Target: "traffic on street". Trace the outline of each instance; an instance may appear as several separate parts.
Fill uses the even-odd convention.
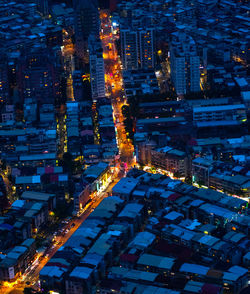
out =
[[[22,276],[12,283],[4,282],[0,289],[0,294],[15,293],[23,293],[24,287],[31,287],[38,290],[40,289],[39,278],[39,273],[46,264],[54,255],[67,241],[96,207],[100,204],[101,201],[111,193],[112,187],[116,184],[120,177],[124,175],[129,168],[135,166],[134,147],[130,139],[128,139],[123,122],[124,118],[122,112],[122,106],[127,104],[123,86],[122,71],[121,61],[116,49],[115,42],[117,36],[112,33],[112,27],[109,15],[105,12],[100,12],[101,26],[101,39],[103,47],[103,54],[105,66],[105,82],[107,95],[111,100],[113,111],[113,117],[116,130],[116,138],[119,151],[119,161],[117,162],[116,171],[122,170],[124,173],[115,172],[111,181],[105,190],[95,196],[81,212],[78,216],[66,219],[62,221],[62,226],[51,236],[52,240],[42,252],[37,253],[31,265],[26,270]],[[73,66],[73,48],[70,39],[64,33],[64,42],[63,55],[65,60],[69,60],[66,70],[67,74],[67,92],[68,100],[74,101],[73,90],[72,72]],[[64,119],[65,109],[61,109],[59,112],[58,128],[61,133],[60,145],[62,146],[61,155],[63,154],[63,147],[65,143]]]

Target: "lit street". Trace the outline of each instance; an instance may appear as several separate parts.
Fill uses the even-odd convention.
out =
[[[105,11],[100,14],[101,20],[101,24],[102,30],[101,35],[101,39],[103,46],[103,54],[105,66],[105,74],[106,90],[111,98],[113,110],[113,114],[115,126],[117,131],[117,140],[121,162],[126,162],[129,167],[135,164],[133,155],[134,151],[134,147],[132,143],[128,141],[125,129],[123,123],[124,118],[122,112],[122,106],[126,103],[125,92],[124,94],[123,84],[121,64],[120,58],[119,58],[115,44],[115,38],[118,38],[112,33],[111,26],[111,22],[109,16]]]
[[[0,287],[0,294],[102,294],[106,293],[147,294],[167,293],[176,294],[248,294],[250,285],[250,97],[249,0],[193,1],[175,0],[28,0],[18,1],[0,0]]]
[[[132,144],[128,141],[123,123],[123,117],[121,109],[126,102],[123,90],[123,84],[121,67],[121,63],[118,56],[114,41],[114,36],[110,33],[103,34],[102,32],[101,37],[104,50],[104,59],[106,72],[105,77],[106,86],[112,102],[114,121],[117,132],[117,140],[121,162],[125,162],[128,168],[135,164],[133,156],[134,148]],[[115,178],[101,194],[86,208],[79,217],[73,220],[64,227],[69,230],[64,236],[57,235],[54,239],[53,243],[46,251],[46,255],[38,255],[33,263],[27,269],[24,274],[13,283],[4,282],[3,286],[0,289],[0,293],[6,294],[9,293],[22,293],[23,288],[31,286],[39,290],[39,285],[38,283],[40,271],[53,256],[61,246],[63,246],[89,215],[100,203],[107,194],[111,192],[112,188],[118,180],[115,175]],[[73,70],[73,49],[68,39],[64,39],[64,46],[62,50],[66,66],[65,71],[67,74],[67,96],[68,100],[74,100],[73,91],[72,68]],[[60,154],[63,154],[65,136],[64,123],[64,119],[65,109],[59,110],[58,123]],[[101,13],[102,26],[108,25],[111,32],[111,24],[108,15]],[[76,224],[72,227],[72,223]]]
[[[106,190],[99,194],[91,203],[82,213],[79,217],[75,218],[65,225],[64,229],[69,231],[63,236],[57,235],[54,240],[53,244],[46,250],[47,254],[43,257],[40,253],[31,265],[25,272],[22,276],[12,283],[4,282],[2,287],[0,287],[0,294],[15,293],[22,293],[23,289],[30,286],[37,289],[39,288],[38,282],[39,278],[39,274],[41,270],[46,264],[53,256],[61,246],[63,246],[72,235],[80,226],[89,215],[100,203],[107,194],[111,192],[112,187],[114,186],[117,181],[110,183]],[[73,222],[76,225],[72,226]]]

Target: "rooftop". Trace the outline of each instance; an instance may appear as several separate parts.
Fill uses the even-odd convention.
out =
[[[143,281],[147,281],[152,282],[157,278],[158,274],[156,273],[146,272],[144,271],[134,270],[118,267],[112,267],[111,269],[111,273],[114,275],[120,276],[121,278],[131,280],[135,280],[139,281],[139,280]]]
[[[70,274],[70,277],[72,277],[85,280],[86,279],[88,279],[93,271],[93,269],[92,268],[77,266],[77,268],[76,266]]]
[[[204,266],[196,264],[185,263],[181,266],[180,271],[180,272],[193,273],[193,274],[202,275],[206,275],[208,273],[209,269],[209,267]]]
[[[21,197],[22,199],[33,200],[43,201],[47,201],[51,198],[53,198],[57,195],[54,194],[46,193],[31,191],[26,191],[22,193]]]
[[[108,168],[109,164],[105,162],[99,162],[98,164],[94,165],[92,165],[85,170],[83,174],[84,177],[89,178],[97,179],[104,171]]]
[[[129,247],[137,248],[139,249],[143,249],[148,247],[154,242],[155,238],[156,238],[154,234],[153,234],[149,232],[145,231],[143,232],[139,232],[134,239],[130,242]]]
[[[130,203],[125,206],[125,207],[118,216],[119,217],[126,217],[134,219],[141,211],[143,207],[143,205],[136,203]]]
[[[149,254],[142,254],[137,263],[138,264],[148,266],[157,267],[162,269],[171,270],[172,266],[174,265],[175,259],[173,258],[168,257],[160,256]]]
[[[244,109],[246,108],[244,104],[240,104],[236,105],[224,105],[210,106],[194,107],[193,109],[194,113],[203,112],[214,112],[230,110]]]
[[[137,179],[131,178],[125,177],[127,178],[123,178],[113,187],[112,192],[115,196],[115,193],[121,194],[125,194],[128,195],[134,190],[137,185],[139,181]]]

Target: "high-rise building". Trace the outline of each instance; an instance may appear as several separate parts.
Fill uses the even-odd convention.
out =
[[[75,15],[75,27],[76,47],[77,55],[82,58],[88,63],[88,37],[92,34],[99,37],[100,24],[98,6],[97,0],[73,0]]]
[[[121,30],[120,34],[121,36],[121,53],[123,68],[127,70],[136,69],[138,69],[138,36],[136,32],[128,29],[124,29],[126,30]]]
[[[9,88],[8,71],[8,66],[6,58],[2,57],[1,59],[0,57],[0,104],[8,102],[9,98]]]
[[[177,95],[181,95],[185,94],[189,92],[200,92],[200,72],[199,68],[200,64],[200,60],[196,50],[195,41],[189,36],[188,36],[183,32],[177,32],[172,34],[172,38],[170,50],[171,75],[171,78],[175,88]]]
[[[38,11],[43,15],[45,16],[49,14],[48,1],[49,0],[36,0],[37,6]]]
[[[102,9],[109,9],[111,12],[115,10],[117,5],[117,0],[98,0],[98,2],[101,10]]]
[[[144,68],[146,69],[150,68],[154,68],[155,64],[155,44],[154,29],[148,28],[150,29],[141,29],[137,30],[123,29],[121,31],[121,51],[122,61],[124,69],[128,70],[132,70],[140,68]]]
[[[18,67],[18,72],[17,81],[20,94],[23,101],[27,98],[34,98],[42,104],[45,103],[53,103],[59,99],[61,95],[60,88],[59,66],[57,60],[52,51],[45,49],[38,48],[40,50],[33,50],[20,56]]]
[[[155,33],[154,29],[143,29],[145,30],[141,30],[138,32],[139,40],[139,49],[140,49],[139,53],[140,67],[143,68],[154,68],[155,64]]]
[[[89,44],[89,53],[90,73],[91,85],[92,99],[100,98],[105,97],[105,73],[104,68],[103,51],[100,40],[91,35],[88,42]]]

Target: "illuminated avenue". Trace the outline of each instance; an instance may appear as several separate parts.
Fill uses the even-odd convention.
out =
[[[161,294],[247,294],[250,288],[250,238],[250,213],[249,209],[250,187],[250,144],[249,13],[248,0],[226,0],[197,1],[181,0],[21,0],[0,0],[0,168],[0,294],[105,294],[110,293]]]
[[[126,100],[122,76],[121,63],[115,45],[115,39],[118,37],[112,33],[110,16],[105,12],[100,14],[102,30],[101,38],[104,50],[103,54],[104,58],[105,66],[105,75],[106,89],[108,90],[112,103],[114,120],[117,133],[117,140],[121,162],[126,162],[129,166],[133,166],[134,162],[134,155],[133,157],[134,148],[132,142],[127,137],[123,122],[122,106],[126,104]]]
[[[105,77],[106,88],[109,96],[112,102],[114,121],[117,132],[117,142],[119,147],[120,163],[126,163],[126,171],[135,164],[134,153],[134,149],[131,141],[127,138],[123,123],[123,117],[121,108],[126,102],[123,90],[123,86],[121,69],[121,65],[114,42],[116,37],[111,34],[111,28],[110,17],[106,12],[102,12],[100,16],[102,27],[108,28],[101,34],[101,38],[104,50],[103,54],[104,58],[106,72]],[[113,178],[111,184],[99,195],[94,200],[91,205],[86,207],[77,219],[70,222],[66,225],[64,230],[68,230],[68,232],[63,236],[54,237],[54,241],[52,247],[49,248],[46,255],[37,254],[34,261],[25,272],[22,276],[12,283],[5,282],[1,288],[1,293],[22,293],[23,289],[28,285],[33,285],[39,289],[38,283],[39,279],[39,274],[41,270],[57,251],[72,235],[79,227],[89,215],[98,205],[107,194],[107,193],[111,192],[112,188],[117,181],[117,178]],[[67,94],[69,100],[73,100],[72,76],[70,72],[67,81]],[[72,58],[73,49],[72,44],[65,40],[64,51],[64,55],[70,59]],[[120,164],[118,164],[115,169],[120,169]],[[71,227],[72,223],[74,223],[75,227]],[[64,145],[64,142],[60,143]]]

